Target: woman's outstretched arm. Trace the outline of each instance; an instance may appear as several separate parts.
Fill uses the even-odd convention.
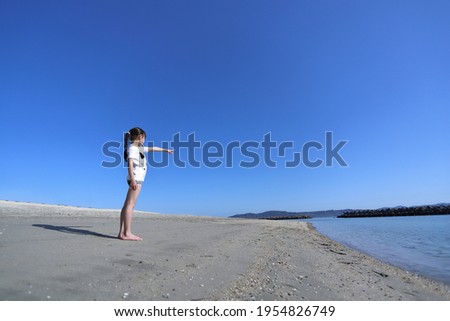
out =
[[[148,152],[162,152],[173,153],[173,150],[161,148],[162,147],[147,147]]]

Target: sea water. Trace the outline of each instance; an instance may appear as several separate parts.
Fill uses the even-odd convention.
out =
[[[319,232],[340,243],[396,266],[438,281],[450,284],[450,215],[430,216],[386,217],[364,218],[319,218],[308,220]]]

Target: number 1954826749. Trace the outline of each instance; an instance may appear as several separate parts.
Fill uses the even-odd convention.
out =
[[[334,314],[335,310],[335,306],[258,306],[257,311],[258,311],[257,316],[290,316],[303,317],[326,316],[330,316],[330,317]]]

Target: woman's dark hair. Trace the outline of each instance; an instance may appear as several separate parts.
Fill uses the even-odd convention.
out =
[[[124,135],[124,157],[125,161],[128,161],[128,150],[127,152],[128,147],[128,143],[131,142],[135,141],[139,135],[143,135],[146,136],[146,134],[144,130],[138,127],[136,127],[131,129],[126,133]]]

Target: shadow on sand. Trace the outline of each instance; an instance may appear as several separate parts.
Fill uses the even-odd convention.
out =
[[[88,228],[91,226],[60,226],[45,224],[33,224],[32,226],[41,228],[54,231],[79,235],[88,235],[105,238],[112,239],[117,239],[117,237],[99,233],[92,231],[84,229],[79,229],[82,228]]]

